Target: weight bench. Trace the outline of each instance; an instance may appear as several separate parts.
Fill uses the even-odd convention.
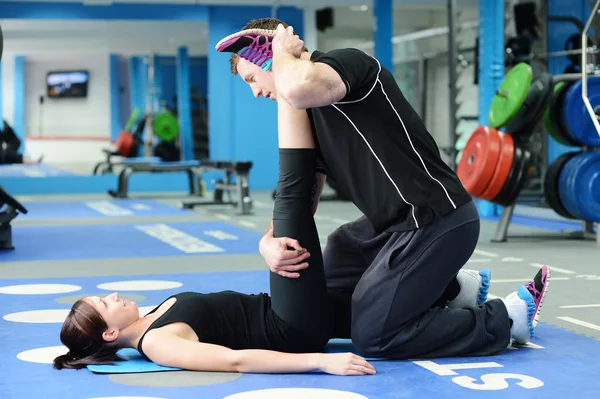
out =
[[[132,174],[138,172],[163,173],[186,172],[188,176],[189,188],[190,195],[202,195],[202,184],[199,161],[187,161],[165,162],[159,160],[154,162],[129,162],[122,164],[123,168],[118,176],[118,185],[117,190],[109,190],[108,194],[115,198],[128,198],[129,179]]]
[[[209,205],[223,205],[228,204],[237,206],[239,213],[244,215],[251,214],[253,204],[250,197],[249,184],[249,173],[253,163],[250,161],[231,161],[205,160],[201,162],[201,168],[202,172],[214,170],[225,171],[225,180],[220,179],[214,182],[215,186],[213,201],[184,201],[182,205],[183,209],[191,209],[196,206]],[[232,199],[231,192],[236,192],[237,196],[237,200]],[[223,193],[227,193],[228,201],[224,201],[223,197]],[[236,182],[234,183],[232,177],[236,175]]]
[[[114,173],[113,166],[122,166],[132,164],[146,164],[159,162],[162,160],[158,157],[148,157],[126,158],[122,157],[119,152],[106,149],[102,149],[106,156],[106,161],[101,161],[95,165],[93,172],[94,175],[98,175],[110,173]],[[114,161],[112,157],[116,157],[120,158],[119,161]]]
[[[17,217],[19,213],[27,214],[27,209],[13,197],[11,196],[0,186],[0,250],[10,250],[14,249],[12,242],[12,230],[11,221]]]

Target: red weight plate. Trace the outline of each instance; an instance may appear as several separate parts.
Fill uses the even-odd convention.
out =
[[[479,126],[472,134],[464,148],[462,157],[457,168],[457,175],[468,192],[473,196],[478,197],[487,187],[494,173],[500,153],[500,148],[501,144],[498,130],[485,126]]]
[[[126,131],[122,131],[119,135],[115,144],[116,148],[120,155],[124,157],[128,157],[130,153],[133,146],[134,139],[131,133]]]
[[[480,198],[486,200],[491,201],[499,194],[507,179],[511,170],[514,156],[514,142],[511,135],[503,132],[499,132],[501,143],[500,155],[497,164],[496,170],[495,170],[488,186],[479,197]]]

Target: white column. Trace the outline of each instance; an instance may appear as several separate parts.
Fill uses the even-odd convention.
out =
[[[304,7],[303,20],[304,18],[304,36],[303,38],[305,45],[311,52],[318,49],[318,43],[317,34],[318,36],[316,21],[316,9],[309,5]]]

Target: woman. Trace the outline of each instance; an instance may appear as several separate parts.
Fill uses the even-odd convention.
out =
[[[262,373],[301,373],[318,369],[326,373],[341,375],[356,375],[375,374],[374,367],[361,357],[350,353],[327,354],[321,353],[334,331],[333,313],[325,282],[321,249],[311,207],[312,188],[316,171],[316,159],[315,146],[306,112],[293,109],[284,99],[278,100],[280,175],[271,228],[275,237],[292,237],[310,252],[309,266],[301,271],[299,278],[288,278],[270,273],[271,294],[248,295],[229,291],[209,294],[185,292],[168,298],[149,314],[140,318],[136,304],[120,298],[116,293],[103,298],[88,297],[75,303],[61,330],[61,341],[69,349],[68,353],[55,359],[54,364],[57,369],[84,367],[88,364],[109,363],[117,359],[116,352],[122,348],[135,348],[149,360],[160,365],[200,371]]]

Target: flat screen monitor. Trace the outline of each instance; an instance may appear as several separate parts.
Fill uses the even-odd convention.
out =
[[[87,97],[88,92],[89,72],[87,71],[55,71],[47,73],[47,94],[49,98],[78,98]]]

